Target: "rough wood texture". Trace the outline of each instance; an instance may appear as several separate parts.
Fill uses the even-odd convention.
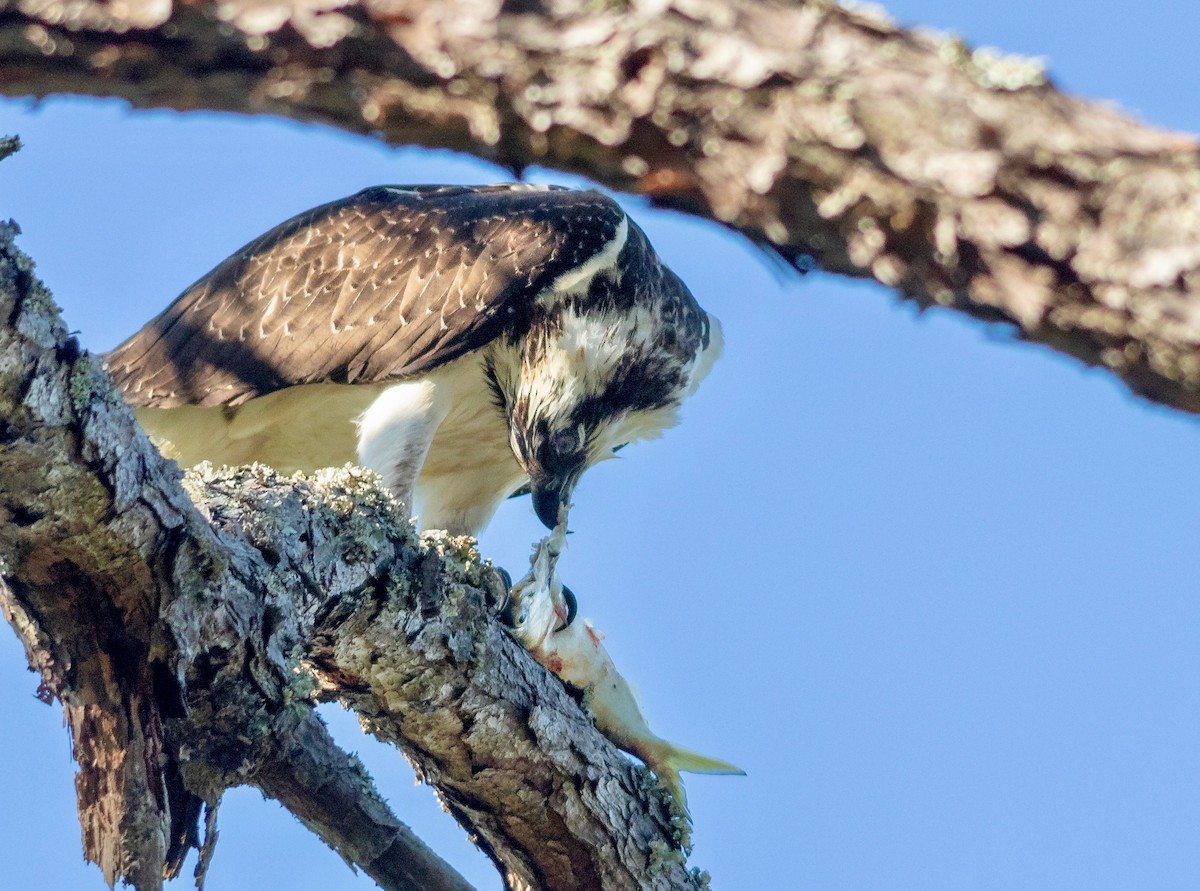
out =
[[[138,450],[122,448],[136,433],[118,399],[98,400],[84,417],[77,416],[76,395],[85,391],[88,364],[67,337],[48,294],[32,276],[30,262],[10,248],[13,226],[0,226],[0,318],[5,324],[0,334],[0,558],[6,588],[0,588],[4,612],[24,642],[31,666],[42,673],[44,694],[62,700],[79,768],[76,785],[85,848],[110,883],[124,876],[139,887],[157,887],[173,829],[167,790],[178,774],[164,754],[162,714],[152,688],[151,655],[159,593],[150,562],[161,541],[191,510],[176,483],[174,496],[144,500],[142,490],[171,490],[161,459],[143,464]]]
[[[154,889],[198,841],[201,803],[213,806],[227,787],[249,783],[278,799],[347,859],[389,889],[466,889],[468,885],[391,814],[355,760],[336,749],[312,709],[317,683],[360,712],[370,729],[402,750],[518,889],[696,889],[702,878],[685,870],[680,827],[646,776],[602,738],[559,681],[534,662],[491,614],[502,583],[464,540],[419,538],[372,474],[347,469],[308,480],[284,480],[265,467],[180,475],[154,451],[100,367],[69,338],[48,295],[13,242],[15,226],[0,231],[0,602],[50,695],[64,702],[80,767],[78,789],[86,852],[110,882],[123,878],[139,889]]]
[[[201,474],[188,479],[216,527],[235,529],[261,548],[270,548],[271,575],[283,591],[297,591],[291,609],[312,617],[304,638],[304,660],[324,687],[357,712],[370,732],[400,748],[454,816],[476,836],[516,887],[621,889],[693,887],[676,840],[682,829],[642,768],[636,767],[606,741],[556,678],[534,668],[531,658],[492,614],[500,591],[498,576],[481,562],[469,539],[433,535],[417,538],[397,523],[392,500],[378,489],[373,475],[347,470],[287,484],[266,468],[249,468],[232,475]]]
[[[110,4],[88,0],[0,0],[0,91],[13,96],[65,92],[122,96],[136,105],[266,112],[328,124],[388,141],[462,149],[519,170],[532,162],[581,173],[613,188],[649,194],[660,203],[721,221],[796,262],[879,281],[919,301],[1014,324],[1022,336],[1107,368],[1145,397],[1191,412],[1200,411],[1200,157],[1193,139],[1148,128],[1104,106],[1068,99],[1046,82],[1036,63],[970,50],[954,39],[901,30],[877,16],[847,10],[828,0],[627,0],[241,0]]]

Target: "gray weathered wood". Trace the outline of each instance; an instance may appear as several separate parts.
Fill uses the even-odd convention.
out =
[[[1200,411],[1200,158],[1194,138],[1154,130],[1104,105],[1068,98],[1047,82],[1037,63],[969,49],[954,38],[900,29],[876,14],[848,10],[829,0],[632,0],[622,3],[473,0],[303,0],[109,4],[91,0],[0,0],[0,92],[18,96],[67,92],[124,97],[138,107],[204,108],[279,115],[320,122],[391,142],[464,150],[518,170],[534,163],[584,174],[612,188],[648,194],[659,203],[720,221],[790,259],[891,286],[925,306],[941,306],[1013,325],[1020,336],[1106,368],[1144,397],[1190,412]]]
[[[605,741],[559,681],[536,664],[492,615],[501,582],[465,539],[419,538],[372,474],[348,468],[311,479],[283,479],[266,467],[196,472],[185,479],[152,448],[96,360],[79,351],[6,224],[0,232],[0,601],[47,693],[64,703],[80,768],[77,786],[85,850],[111,883],[122,878],[140,889],[156,889],[198,839],[201,803],[215,804],[226,787],[251,783],[282,802],[343,856],[390,889],[466,889],[468,885],[392,815],[356,762],[336,749],[312,710],[317,686],[355,709],[374,733],[399,747],[516,887],[535,889],[691,889],[701,881],[685,869],[680,826],[644,771]]]

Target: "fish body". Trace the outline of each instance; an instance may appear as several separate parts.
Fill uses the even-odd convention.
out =
[[[683,814],[687,816],[686,798],[679,773],[683,771],[696,773],[744,775],[744,771],[730,763],[697,753],[656,736],[651,730],[631,685],[619,672],[603,644],[603,636],[588,619],[579,619],[562,628],[567,609],[554,565],[563,548],[565,531],[561,525],[539,544],[531,561],[533,569],[512,588],[517,604],[514,632],[538,662],[569,684],[583,691],[585,707],[590,711],[600,732],[619,748],[641,758],[671,794]]]

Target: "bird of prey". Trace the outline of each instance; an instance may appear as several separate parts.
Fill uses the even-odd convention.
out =
[[[554,528],[584,470],[628,442],[656,436],[675,422],[678,407],[707,373],[721,349],[720,327],[657,256],[642,230],[611,199],[592,191],[510,184],[490,186],[378,186],[304,212],[249,243],[190,287],[164,311],[106,357],[107,366],[142,425],[165,453],[187,466],[206,460],[225,465],[260,461],[286,473],[356,462],[377,472],[426,528],[477,535],[504,499],[528,486],[536,515]]]

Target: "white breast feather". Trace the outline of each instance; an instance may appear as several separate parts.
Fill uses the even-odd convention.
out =
[[[418,380],[394,385],[382,392],[358,420],[358,458],[362,465],[381,474],[389,487],[403,489],[410,487],[417,471],[422,464],[435,431],[450,409],[444,394],[431,380]],[[411,495],[401,490],[400,495],[411,502]]]

